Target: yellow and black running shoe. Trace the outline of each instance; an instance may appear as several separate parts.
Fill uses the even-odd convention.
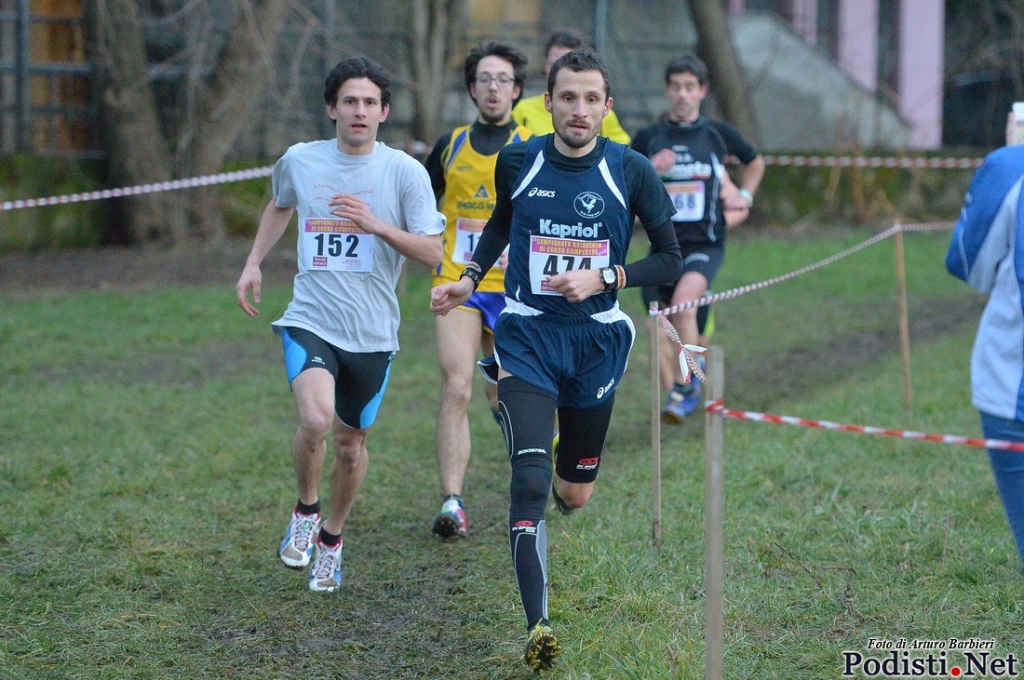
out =
[[[562,649],[550,626],[537,624],[530,630],[524,654],[524,662],[536,673],[552,668],[557,657],[561,655]]]

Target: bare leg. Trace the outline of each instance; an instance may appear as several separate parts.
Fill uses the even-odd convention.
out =
[[[331,487],[330,512],[323,526],[328,533],[341,534],[346,520],[351,510],[368,468],[368,455],[366,444],[369,429],[355,429],[347,427],[335,415],[334,440],[335,456],[331,473]]]
[[[310,506],[319,500],[318,489],[326,452],[326,438],[336,417],[334,413],[334,378],[326,369],[312,368],[299,373],[292,382],[292,389],[298,409],[299,425],[293,441],[292,455],[300,501]]]
[[[442,376],[442,389],[436,427],[436,451],[442,488],[445,495],[461,494],[465,473],[469,463],[471,449],[468,407],[472,394],[472,382],[476,372],[475,365],[478,347],[481,342],[482,330],[479,313],[457,309],[446,316],[436,317],[437,352]]]

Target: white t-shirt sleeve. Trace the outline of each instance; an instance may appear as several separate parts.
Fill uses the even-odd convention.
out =
[[[421,235],[436,235],[444,232],[447,217],[437,210],[437,202],[431,186],[429,176],[424,166],[410,156],[404,164],[403,173],[402,204],[406,219],[406,228],[409,233]]]
[[[278,160],[274,167],[272,175],[272,189],[275,206],[279,208],[295,208],[298,204],[298,198],[293,176],[290,170],[294,145]]]

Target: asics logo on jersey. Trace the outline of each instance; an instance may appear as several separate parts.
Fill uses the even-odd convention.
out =
[[[597,392],[597,398],[600,399],[606,394],[610,393],[615,383],[615,378],[612,378],[609,383],[605,386],[601,387]]]
[[[553,190],[541,189],[537,187],[532,187],[527,195],[531,197],[535,196],[539,197],[554,198],[557,193]]]
[[[579,194],[574,201],[574,207],[577,213],[583,217],[588,218],[595,218],[601,215],[604,210],[604,199],[598,194],[590,191]]]
[[[549,219],[540,219],[539,224],[540,234],[561,237],[576,237],[594,239],[598,237],[598,230],[602,223],[598,222],[591,226],[585,227],[581,221],[573,225],[554,223]]]

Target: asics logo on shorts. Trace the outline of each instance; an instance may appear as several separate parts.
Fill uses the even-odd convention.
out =
[[[315,363],[323,365],[325,363],[321,356],[314,356],[310,361],[312,362],[310,363]]]
[[[612,378],[608,384],[600,388],[597,392],[596,397],[600,399],[607,394],[610,393],[615,383],[615,378]]]

